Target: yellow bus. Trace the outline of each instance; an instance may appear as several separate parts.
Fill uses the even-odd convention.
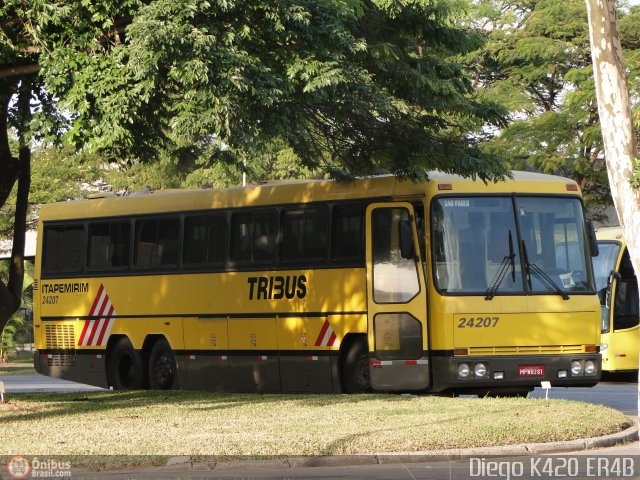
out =
[[[596,284],[602,307],[602,337],[601,341],[602,365],[603,372],[617,373],[628,372],[638,371],[639,330],[639,303],[638,284],[622,232],[621,227],[600,228],[596,233],[600,254],[594,258],[594,272],[596,280]]]
[[[36,370],[44,374],[115,389],[172,388],[253,392],[335,392],[402,391],[525,395],[544,379],[560,386],[592,386],[600,379],[600,307],[596,293],[591,257],[596,242],[583,217],[583,207],[577,183],[564,178],[515,171],[512,180],[489,184],[433,171],[428,182],[401,181],[391,176],[358,179],[352,182],[310,181],[217,190],[155,192],[118,198],[100,198],[45,205],[40,213],[36,268],[35,313]]]

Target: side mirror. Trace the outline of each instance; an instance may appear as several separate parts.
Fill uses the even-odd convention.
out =
[[[599,255],[599,249],[595,232],[595,229],[591,221],[586,222],[590,248],[591,257],[595,257]]]
[[[416,255],[414,246],[412,230],[410,221],[403,220],[398,223],[399,233],[399,237],[401,253],[402,258],[414,260]]]

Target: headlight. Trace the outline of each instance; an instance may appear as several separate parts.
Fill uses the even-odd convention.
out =
[[[571,362],[571,372],[573,376],[577,376],[581,374],[582,372],[582,365],[580,361],[575,360]]]
[[[461,363],[458,367],[458,374],[459,378],[466,378],[470,375],[470,370],[469,365],[465,363]]]
[[[584,371],[586,375],[591,375],[595,374],[596,370],[596,365],[592,360],[588,360],[586,361],[585,362]]]
[[[483,377],[487,374],[487,370],[486,366],[482,363],[479,363],[475,365],[474,372],[476,377]]]

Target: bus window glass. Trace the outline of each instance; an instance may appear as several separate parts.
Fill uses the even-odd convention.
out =
[[[594,291],[595,287],[591,265],[591,258],[587,244],[581,203],[578,199],[537,197],[517,197],[517,213],[523,242],[531,269],[530,284],[532,293],[547,293],[556,288],[547,281],[551,279],[556,286],[568,293]]]
[[[402,303],[407,302],[416,295],[420,289],[416,262],[412,259],[402,258],[399,230],[400,222],[405,222],[409,220],[409,212],[404,208],[381,208],[373,211],[372,220],[373,297],[376,303]]]
[[[153,268],[167,266],[175,266],[178,262],[180,223],[179,219],[145,219],[136,221],[135,229],[136,235],[136,249],[134,262],[136,267],[141,268]]]
[[[128,268],[129,261],[131,224],[128,222],[102,222],[89,224],[89,268],[93,270],[120,268]]]
[[[620,263],[619,271],[621,278],[617,283],[615,296],[613,330],[619,330],[631,328],[639,324],[639,306],[638,283],[628,251],[625,249],[622,259]]]
[[[496,294],[511,293],[523,293],[523,287],[520,257],[512,199],[507,197],[446,197],[435,200],[432,207],[432,215],[433,235],[432,244],[436,285],[440,291],[450,293],[484,293],[491,289],[495,289]]]
[[[190,215],[185,217],[183,263],[186,265],[220,265],[224,263],[226,255],[226,236],[227,224],[225,215]]]
[[[351,259],[364,260],[364,242],[363,231],[364,209],[359,206],[335,206],[332,211],[332,259]]]
[[[606,291],[611,274],[615,271],[618,257],[620,250],[620,244],[612,242],[598,242],[599,254],[597,257],[593,257],[593,264],[596,289],[602,305],[604,305],[606,300]]]
[[[623,279],[617,283],[614,306],[614,330],[620,330],[634,327],[639,324],[639,304],[638,285],[636,279]]]
[[[253,261],[257,263],[267,263],[273,260],[274,255],[276,228],[276,218],[275,211],[270,210],[266,210],[261,212],[256,213],[254,219],[254,242]]]
[[[276,230],[276,215],[274,210],[265,210],[260,212],[235,214],[232,216],[231,227],[231,235],[230,258],[234,263],[267,263],[272,261],[274,257],[275,240]]]
[[[322,260],[326,258],[327,254],[328,213],[326,208],[311,208],[305,209],[286,210],[282,214],[282,238],[280,258],[286,261],[293,261],[302,259],[309,260]]]
[[[422,331],[420,322],[409,314],[405,313],[380,313],[375,316],[374,321],[375,343],[375,356],[379,359],[417,359],[421,357],[423,352],[422,345]]]
[[[60,225],[45,227],[43,253],[44,251],[43,266],[43,271],[48,273],[67,272],[77,272],[82,270],[84,263],[84,225]]]

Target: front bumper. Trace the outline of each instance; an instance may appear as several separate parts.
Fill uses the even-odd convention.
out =
[[[601,354],[574,354],[576,355],[486,356],[462,356],[432,357],[432,365],[434,382],[433,391],[498,388],[523,388],[540,386],[542,381],[549,381],[552,386],[574,386],[591,387],[598,383],[601,373]],[[571,366],[574,361],[581,362],[582,366],[588,361],[594,362],[596,369],[594,374],[590,375],[585,374],[584,369],[580,375],[572,375]],[[470,374],[465,378],[461,378],[457,370],[462,363],[469,365]],[[475,366],[481,363],[485,366],[486,374],[482,376],[475,376]],[[543,367],[543,374],[539,367]]]

